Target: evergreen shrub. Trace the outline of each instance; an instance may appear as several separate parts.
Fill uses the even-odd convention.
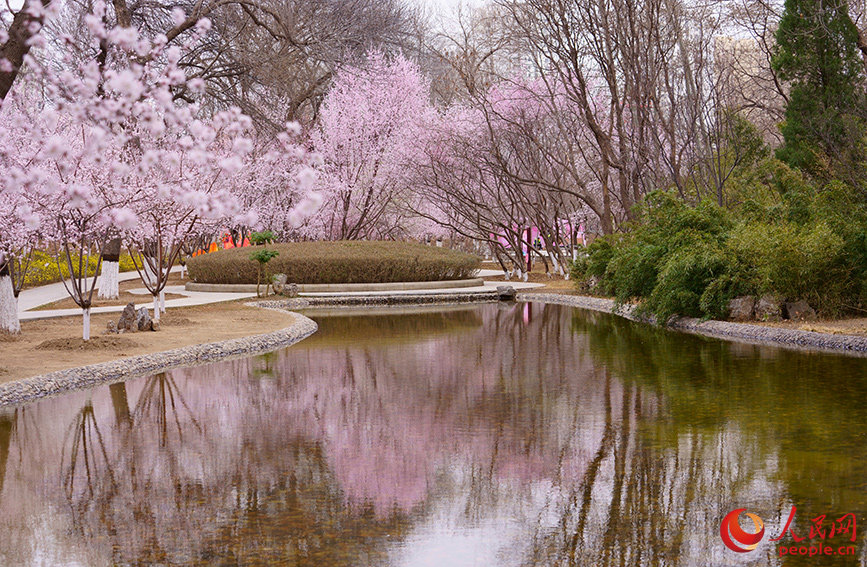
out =
[[[268,262],[269,273],[286,274],[287,282],[300,284],[413,282],[422,281],[456,280],[474,277],[481,265],[481,260],[476,256],[457,251],[414,243],[382,241],[341,241],[329,242],[278,243],[268,246],[280,254]],[[221,284],[256,284],[259,262],[250,259],[250,248],[236,248],[213,252],[188,259],[190,278],[195,282]]]

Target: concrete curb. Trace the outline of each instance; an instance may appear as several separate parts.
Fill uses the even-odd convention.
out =
[[[714,338],[753,344],[781,347],[800,350],[831,352],[859,356],[867,356],[867,337],[851,335],[837,335],[790,329],[785,329],[740,323],[682,317],[671,319],[666,326],[667,328]],[[613,300],[601,298],[540,293],[523,293],[518,295],[517,300],[525,302],[541,302],[575,307],[613,314],[630,320],[644,323],[655,324],[655,319],[635,316],[633,307],[627,306],[616,312]]]
[[[474,278],[470,279],[445,281],[411,282],[338,284],[299,284],[298,288],[301,293],[347,292],[395,291],[430,289],[448,289],[483,286],[485,281],[481,278]],[[216,284],[189,282],[185,284],[186,291],[233,293],[257,293],[256,284]]]
[[[411,294],[368,296],[311,297],[271,300],[265,300],[249,303],[249,305],[265,308],[289,310],[323,307],[355,307],[378,306],[396,306],[405,307],[409,306],[446,305],[491,302],[498,300],[498,295],[496,291],[486,291],[484,292],[460,292],[429,294]]]
[[[0,407],[21,404],[79,389],[84,389],[162,372],[181,367],[186,367],[243,357],[271,351],[294,344],[315,332],[318,327],[311,319],[296,313],[297,320],[290,326],[278,331],[248,337],[190,346],[161,352],[135,356],[113,361],[53,372],[0,385]]]

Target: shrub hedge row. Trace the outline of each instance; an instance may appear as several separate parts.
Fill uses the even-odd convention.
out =
[[[268,245],[268,249],[275,250],[280,253],[266,264],[266,271],[271,274],[286,273],[288,283],[305,284],[410,282],[466,279],[473,276],[482,264],[478,257],[461,252],[414,243],[375,241],[342,241],[338,242],[305,242]],[[209,253],[189,259],[187,263],[191,279],[195,282],[221,284],[255,284],[257,280],[258,263],[249,257],[254,248],[236,248]]]

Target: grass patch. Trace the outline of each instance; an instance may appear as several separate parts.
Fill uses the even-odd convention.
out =
[[[266,264],[270,274],[286,273],[288,283],[305,284],[415,282],[467,279],[474,276],[482,263],[478,257],[458,251],[412,243],[381,241],[342,241],[338,242],[318,242],[284,243],[269,245],[268,249],[280,253]],[[195,282],[221,284],[256,284],[259,263],[250,259],[251,248],[237,248],[214,252],[192,258],[188,262],[190,278]]]

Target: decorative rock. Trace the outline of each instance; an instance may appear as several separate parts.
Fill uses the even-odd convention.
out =
[[[497,292],[498,298],[502,301],[508,301],[515,300],[516,296],[516,290],[511,286],[497,286]]]
[[[134,303],[128,303],[125,307],[118,321],[116,328],[117,332],[132,331],[138,330],[135,326],[136,318],[136,312]]]
[[[816,319],[817,315],[814,309],[811,308],[807,302],[802,300],[803,301],[792,302],[788,302],[784,305],[787,318],[796,321],[811,321]]]
[[[755,318],[760,321],[778,321],[782,320],[782,300],[774,295],[766,294],[759,299],[755,306]]]
[[[107,324],[107,328],[106,329],[102,334],[116,334],[119,332],[116,326],[115,322],[110,320]]]
[[[285,284],[282,289],[282,295],[292,298],[297,297],[299,293],[298,285],[294,283]],[[276,292],[276,286],[275,289]]]
[[[731,300],[728,305],[729,313],[729,319],[736,321],[748,321],[753,319],[756,302],[753,296],[743,296]]]
[[[272,279],[272,284],[275,294],[281,294],[286,286],[287,280],[287,276],[284,274],[275,274]]]
[[[152,330],[152,320],[147,309],[148,308],[143,307],[136,312],[135,326],[136,330],[141,331]]]

